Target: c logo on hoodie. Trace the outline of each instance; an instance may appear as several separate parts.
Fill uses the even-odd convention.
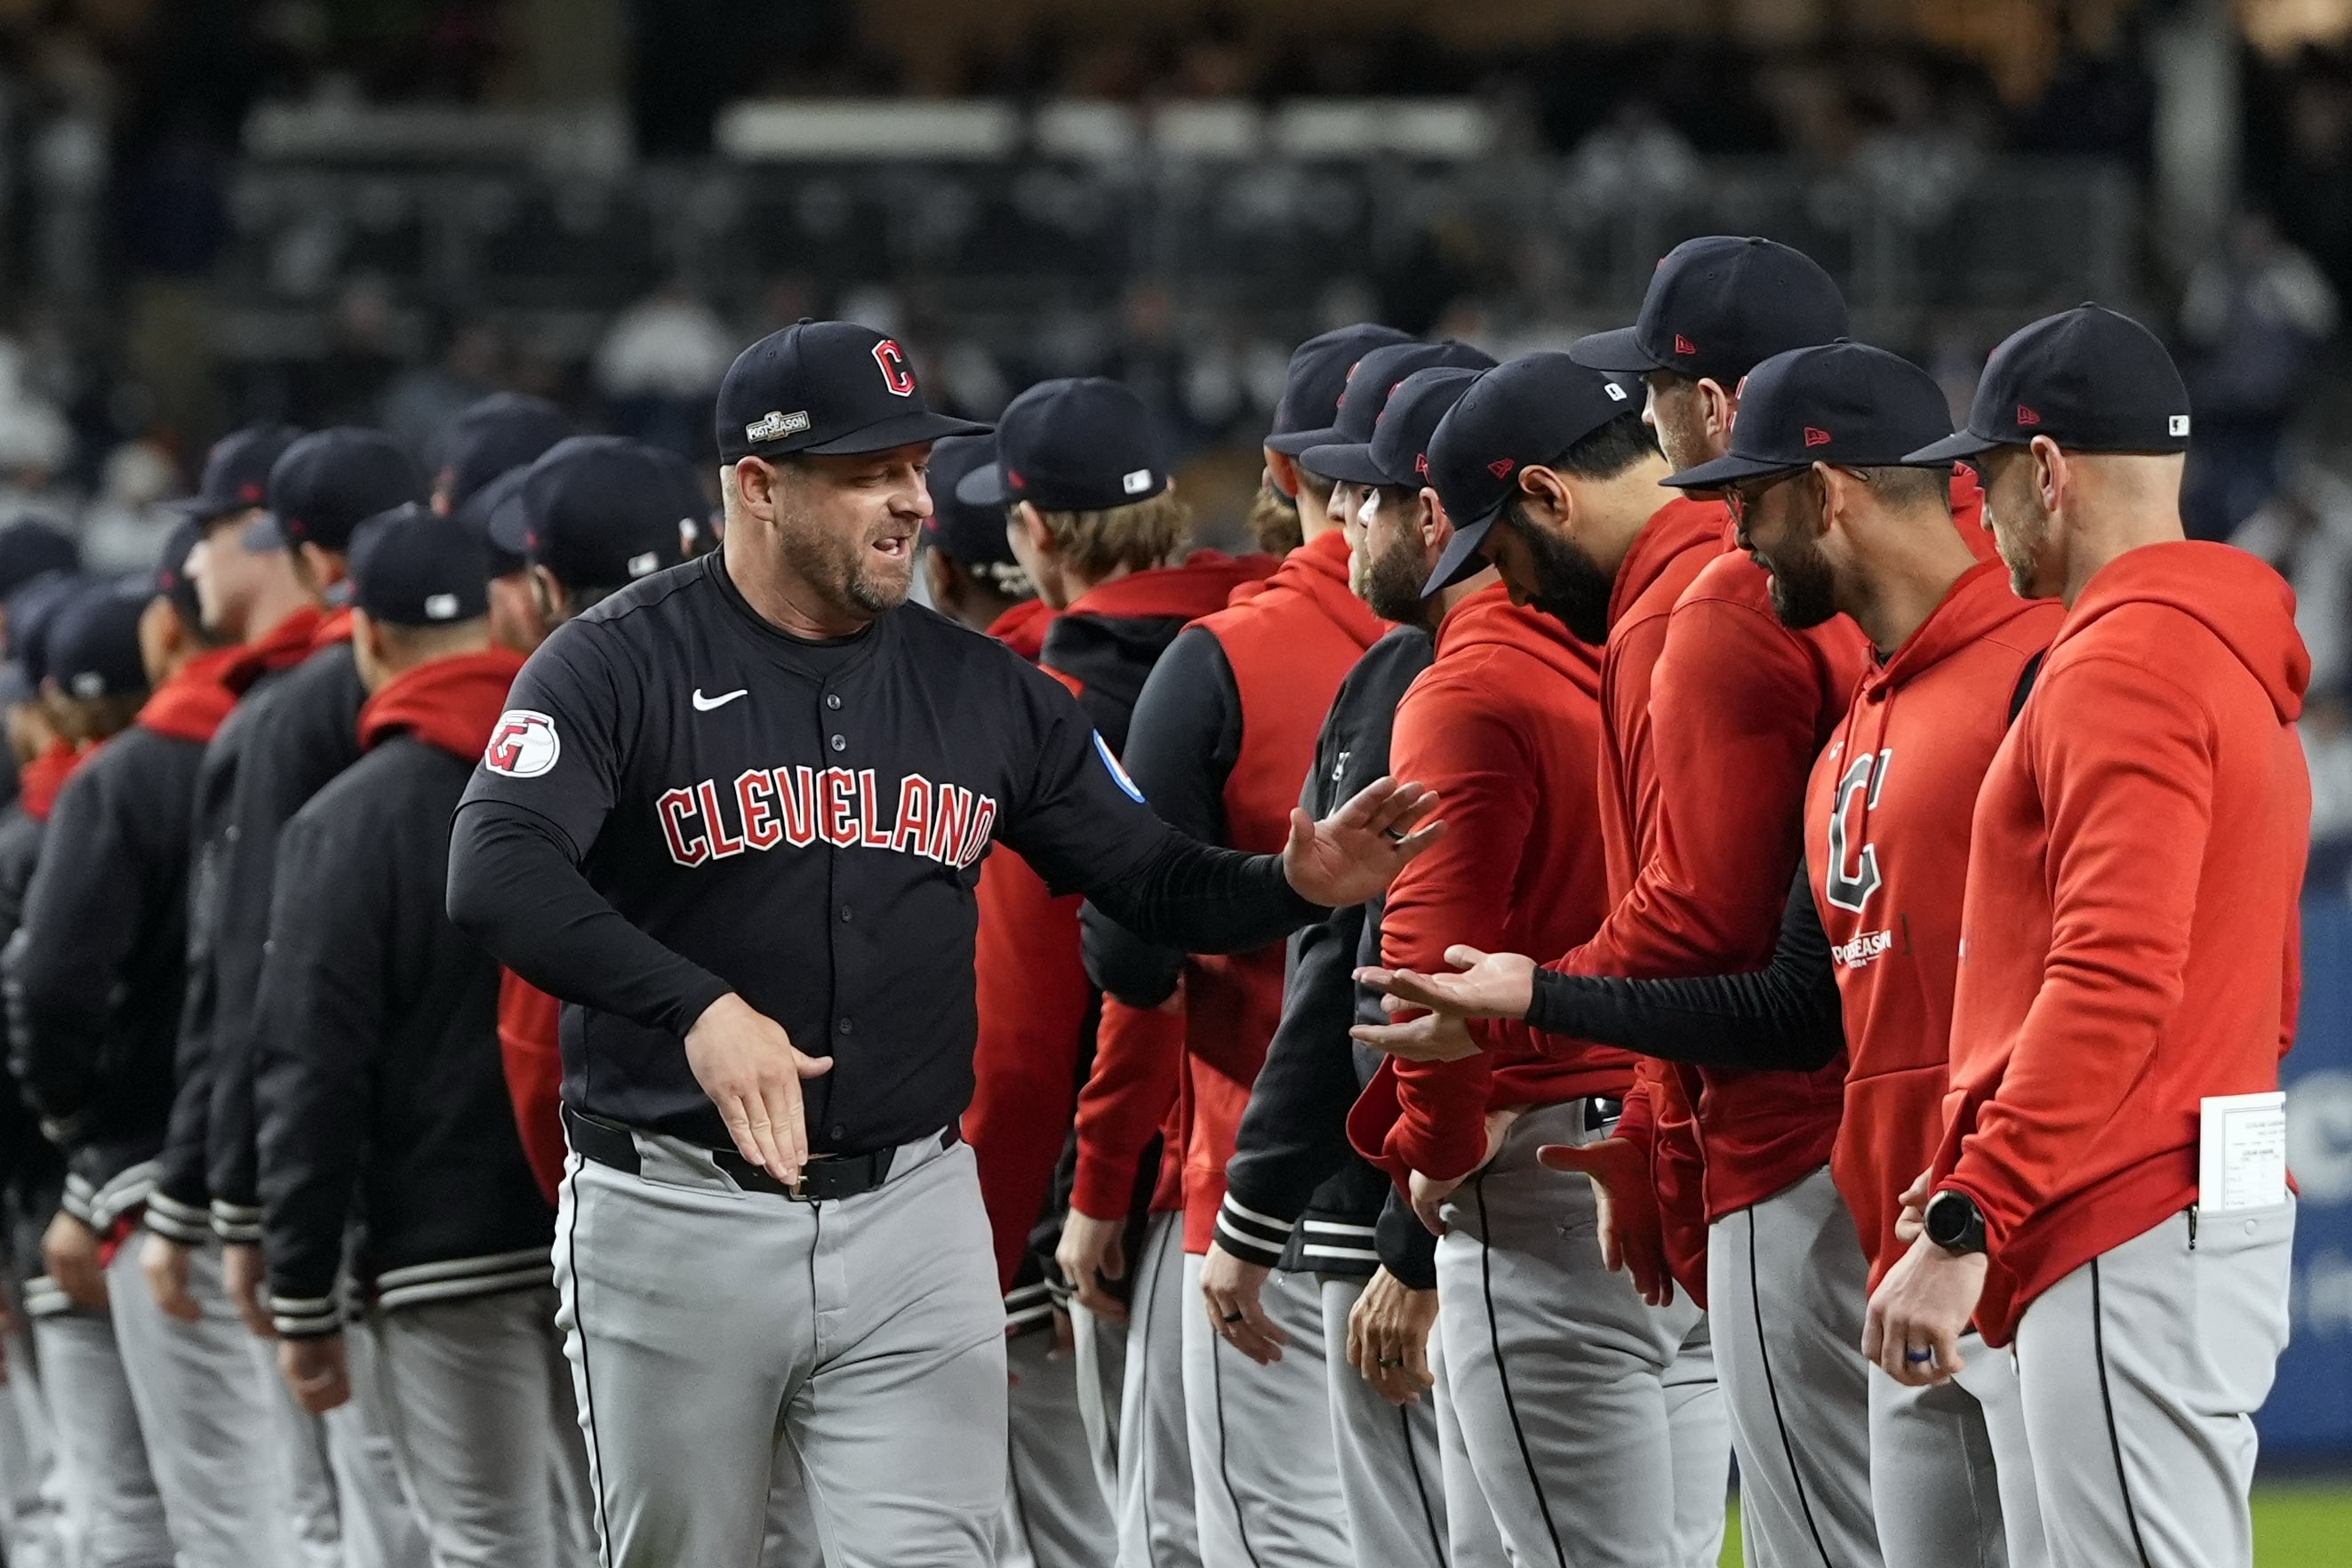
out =
[[[1884,884],[1874,844],[1864,842],[1857,857],[1850,853],[1849,811],[1857,795],[1864,797],[1865,809],[1875,807],[1891,756],[1891,750],[1858,756],[1839,781],[1828,826],[1828,857],[1823,892],[1833,906],[1857,914],[1863,911],[1871,897]]]

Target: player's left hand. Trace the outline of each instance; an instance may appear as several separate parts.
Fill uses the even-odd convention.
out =
[[[1433,1236],[1444,1237],[1448,1229],[1442,1216],[1442,1206],[1466,1178],[1459,1177],[1448,1180],[1434,1179],[1416,1171],[1410,1173],[1408,1194],[1411,1207],[1424,1226]]]
[[[1479,1054],[1482,1048],[1470,1033],[1465,1020],[1456,1016],[1439,1013],[1424,1013],[1413,1017],[1384,1025],[1358,1025],[1350,1027],[1350,1037],[1363,1045],[1402,1060],[1419,1062],[1444,1062],[1459,1060]]]
[[[1294,890],[1309,901],[1331,908],[1353,906],[1385,891],[1403,866],[1444,835],[1444,824],[1429,818],[1438,804],[1433,794],[1422,785],[1384,777],[1369,785],[1329,816],[1317,822],[1304,808],[1294,808],[1283,858],[1285,873]]]
[[[1427,1346],[1439,1309],[1436,1290],[1411,1289],[1382,1267],[1378,1270],[1349,1312],[1346,1348],[1348,1360],[1382,1398],[1394,1405],[1418,1405],[1423,1393],[1435,1384],[1428,1365]]]
[[[281,1373],[298,1401],[310,1413],[321,1415],[349,1401],[352,1393],[343,1336],[340,1332],[322,1336],[281,1340],[278,1350]]]
[[[1966,1365],[1957,1348],[1982,1293],[1989,1262],[1983,1253],[1952,1254],[1922,1235],[1887,1274],[1870,1300],[1863,1345],[1864,1353],[1899,1383],[1912,1386],[1926,1386],[1948,1382]]]
[[[1391,1014],[1419,1006],[1463,1018],[1523,1019],[1532,1005],[1536,961],[1525,955],[1505,952],[1486,952],[1465,944],[1456,944],[1446,949],[1444,959],[1459,973],[1452,974],[1422,974],[1408,969],[1365,967],[1354,972],[1358,984],[1386,994],[1386,1005]]]
[[[1271,1268],[1235,1258],[1213,1241],[1203,1261],[1201,1288],[1213,1332],[1259,1365],[1280,1362],[1288,1334],[1266,1315],[1262,1305],[1262,1289]]]

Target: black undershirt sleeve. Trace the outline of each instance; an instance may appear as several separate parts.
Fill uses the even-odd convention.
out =
[[[1237,688],[1222,644],[1208,630],[1193,627],[1179,635],[1159,659],[1138,699],[1123,763],[1156,814],[1181,834],[1208,845],[1223,842],[1226,829],[1223,793],[1241,748],[1241,716]],[[1126,1004],[1141,1008],[1156,1007],[1173,994],[1186,951],[1234,951],[1177,943],[1138,928],[1098,898],[1082,914],[1087,966],[1096,984]]]
[[[1244,952],[1265,945],[1329,911],[1298,895],[1290,886],[1278,856],[1247,854],[1202,843],[1171,828],[1155,852],[1137,868],[1120,878],[1086,887],[1090,903],[1131,940],[1181,953]]]
[[[533,811],[495,800],[477,799],[461,805],[453,822],[447,910],[451,921],[525,981],[551,994],[683,1037],[712,1002],[734,989],[726,982],[671,951],[617,912],[582,875],[564,831]]]
[[[1766,969],[1748,973],[1693,978],[1633,980],[1537,971],[1528,1024],[1543,1032],[1630,1048],[1664,1059],[1705,1067],[1811,1071],[1828,1065],[1844,1046],[1841,1001],[1828,941],[1813,900],[1808,873],[1801,862],[1789,897],[1775,952]]]

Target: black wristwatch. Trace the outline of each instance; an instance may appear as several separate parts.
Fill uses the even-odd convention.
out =
[[[1986,1249],[1986,1226],[1984,1217],[1972,1198],[1957,1189],[1935,1192],[1924,1209],[1924,1226],[1926,1237],[1937,1247],[1955,1255],[1980,1253]]]

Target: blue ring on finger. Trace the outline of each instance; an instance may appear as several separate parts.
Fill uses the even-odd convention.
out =
[[[1931,1364],[1936,1359],[1936,1352],[1931,1348],[1924,1351],[1906,1349],[1905,1359],[1906,1364]]]

